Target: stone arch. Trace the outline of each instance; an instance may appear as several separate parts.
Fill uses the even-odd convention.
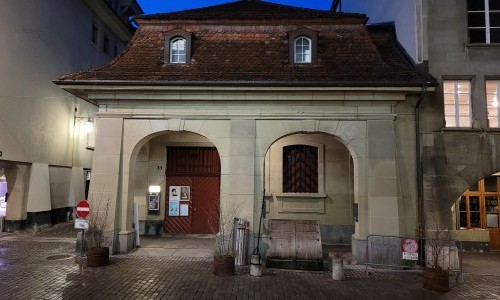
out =
[[[134,182],[136,173],[135,166],[139,152],[146,143],[157,137],[171,133],[183,133],[197,135],[211,141],[214,147],[219,151],[219,155],[226,152],[220,142],[217,136],[212,135],[208,132],[202,129],[206,129],[202,121],[176,120],[138,120],[133,119],[124,121],[124,151],[122,155],[125,159],[122,173],[126,179],[124,182],[122,199],[123,203],[121,220],[129,220],[121,223],[121,228],[131,223],[133,208],[135,188]],[[223,163],[221,158],[221,169]],[[131,146],[126,148],[125,145]],[[220,126],[223,124],[217,124]]]
[[[258,183],[264,189],[265,158],[266,154],[270,148],[275,142],[284,137],[295,134],[324,134],[336,140],[345,146],[352,158],[354,172],[353,176],[354,188],[354,203],[359,204],[359,212],[367,211],[367,198],[359,193],[366,190],[366,148],[367,136],[366,121],[349,121],[327,120],[266,120],[257,123],[258,148],[256,155],[258,173],[261,177]],[[355,235],[366,235],[367,231],[366,220],[361,220],[355,224]],[[256,201],[255,212],[260,209],[257,205],[260,201]],[[274,130],[267,130],[272,127]]]

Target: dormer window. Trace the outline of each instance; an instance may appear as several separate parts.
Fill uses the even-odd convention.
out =
[[[181,30],[176,29],[169,32],[169,34],[165,38],[165,47],[164,58],[166,64],[189,64],[191,59],[191,54],[192,34],[188,32]]]
[[[173,63],[186,63],[186,40],[183,38],[175,38],[171,41],[170,54],[170,62]]]
[[[297,63],[311,63],[311,39],[307,37],[303,36],[301,36],[296,39],[295,40],[295,49],[294,62]]]
[[[317,40],[318,32],[311,30],[307,28],[303,28],[298,30],[293,31],[288,33],[289,41],[289,59],[291,64],[317,64]]]

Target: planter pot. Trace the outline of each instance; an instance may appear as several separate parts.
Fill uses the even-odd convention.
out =
[[[423,280],[423,287],[428,290],[440,292],[449,292],[449,271],[445,270],[424,269],[422,274]]]
[[[90,267],[96,267],[105,266],[109,264],[109,248],[107,247],[91,247],[87,249],[87,266]]]
[[[231,256],[224,256],[222,257],[214,257],[213,266],[213,274],[217,276],[234,276],[235,272],[235,257]]]

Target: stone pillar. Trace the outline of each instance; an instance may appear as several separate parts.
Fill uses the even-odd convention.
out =
[[[73,167],[72,170],[71,182],[70,189],[70,193],[69,206],[71,207],[75,207],[78,202],[82,200],[85,200],[85,183],[84,172],[83,168],[79,167]]]
[[[374,121],[367,121],[367,139],[368,149],[367,162],[368,186],[367,195],[369,214],[369,233],[373,234],[392,235],[397,236],[401,233],[400,226],[401,217],[399,209],[399,205],[402,200],[398,192],[398,176],[396,168],[396,149],[394,123],[392,120],[378,120]]]
[[[229,146],[228,169],[221,172],[221,181],[225,182],[226,192],[222,191],[221,204],[222,209],[236,210],[237,215],[232,217],[238,217],[251,222],[250,227],[253,228],[253,213],[255,176],[254,172],[255,154],[255,143],[256,129],[255,120],[230,120],[230,133]]]
[[[29,188],[27,200],[27,212],[37,212],[50,211],[52,208],[51,201],[49,168],[48,164],[33,163],[31,166],[30,178],[29,183]]]
[[[98,118],[96,137],[96,144],[92,166],[92,174],[90,186],[89,198],[90,202],[95,204],[91,208],[92,212],[102,213],[107,205],[109,210],[108,219],[108,236],[117,231],[125,236],[129,235],[125,227],[121,222],[121,217],[122,209],[127,209],[121,207],[121,195],[120,191],[121,183],[122,147],[123,119],[119,118]],[[119,251],[122,252],[122,248],[126,246],[127,242],[119,239],[119,243],[113,246],[113,252]]]
[[[27,216],[27,199],[30,171],[30,165],[25,165],[19,164],[5,169],[5,173],[8,184],[8,188],[9,196],[7,204],[7,210],[5,226],[5,231],[11,231],[24,229],[25,223]]]

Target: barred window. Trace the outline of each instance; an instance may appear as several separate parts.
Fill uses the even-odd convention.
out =
[[[283,148],[283,193],[318,193],[318,148],[316,147],[305,145],[291,145]]]

